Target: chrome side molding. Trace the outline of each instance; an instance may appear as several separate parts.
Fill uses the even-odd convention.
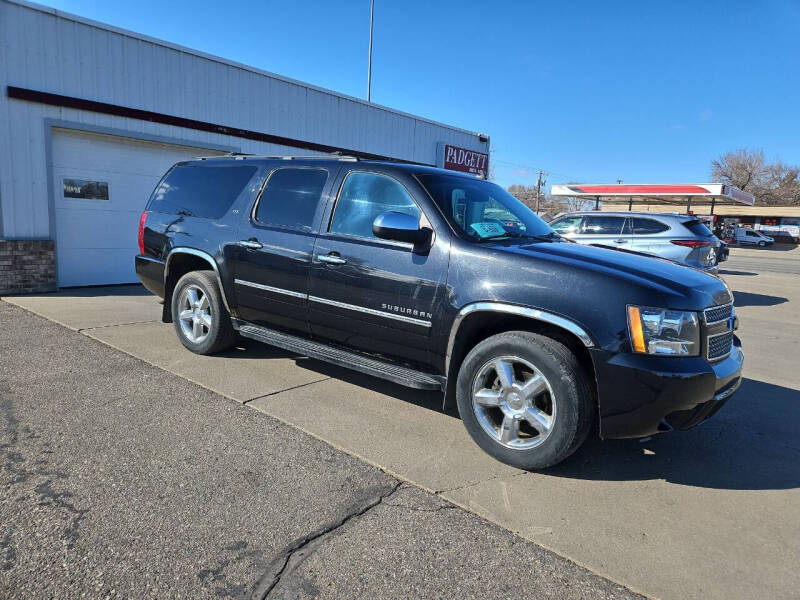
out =
[[[221,279],[218,267],[214,258],[209,253],[192,248],[184,247],[174,247],[169,253],[166,260],[164,278],[166,282],[168,277],[170,264],[172,257],[177,254],[186,254],[193,255],[205,260],[212,268],[215,274],[222,298],[224,304],[227,311],[232,314]]]
[[[449,372],[450,363],[457,333],[464,318],[475,312],[495,312],[520,316],[548,323],[566,330],[578,337],[586,347],[593,347],[594,343],[587,331],[571,320],[545,311],[521,306],[496,302],[476,302],[462,308],[454,320],[449,336],[446,358],[445,373]]]

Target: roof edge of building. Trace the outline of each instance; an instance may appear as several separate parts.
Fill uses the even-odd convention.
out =
[[[402,116],[422,122],[477,137],[484,134],[444,123],[389,107],[364,100],[360,98],[297,80],[249,65],[164,40],[64,11],[27,0],[0,0],[0,2],[5,2],[89,26],[192,55],[221,64],[268,77],[332,96],[349,100],[371,108]]]

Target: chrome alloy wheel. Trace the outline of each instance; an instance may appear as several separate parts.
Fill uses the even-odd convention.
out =
[[[202,343],[209,335],[212,324],[211,306],[207,294],[199,287],[195,285],[188,285],[181,293],[178,305],[179,309],[179,320],[182,332],[187,339],[193,343]]]
[[[504,446],[514,449],[528,449],[541,445],[551,432],[556,418],[556,400],[551,387],[544,375],[529,362],[516,356],[501,356],[493,359],[482,366],[473,380],[472,391],[472,402],[473,410],[482,429],[493,439]]]

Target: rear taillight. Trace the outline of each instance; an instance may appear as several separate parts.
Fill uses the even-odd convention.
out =
[[[140,218],[138,232],[138,246],[140,255],[145,255],[144,240],[144,231],[146,223],[148,212],[144,210]]]
[[[711,241],[687,240],[671,240],[671,243],[676,245],[693,248],[706,247],[711,245]]]

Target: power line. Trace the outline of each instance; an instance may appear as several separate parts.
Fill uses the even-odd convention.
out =
[[[497,159],[491,158],[491,162],[527,169],[535,172],[540,171],[545,171],[549,174],[556,175],[569,179],[577,181],[581,178],[576,178],[571,175],[559,172],[546,170],[535,166]]]

